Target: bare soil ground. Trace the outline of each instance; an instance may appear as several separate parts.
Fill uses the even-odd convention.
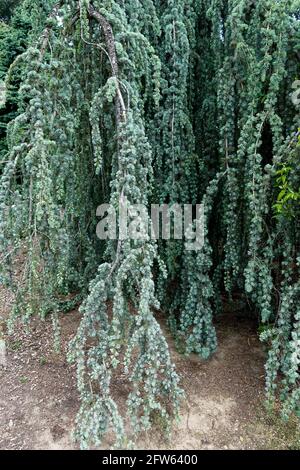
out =
[[[171,439],[167,442],[162,432],[160,423],[156,423],[152,431],[142,436],[136,447],[140,449],[300,449],[299,424],[294,422],[285,425],[273,414],[267,414],[263,407],[264,391],[264,368],[265,354],[257,336],[256,325],[236,312],[218,320],[217,327],[219,346],[218,351],[211,360],[205,362],[194,356],[187,358],[181,355],[175,350],[172,339],[168,338],[171,349],[187,398],[182,407],[180,424],[175,424]],[[59,355],[53,352],[52,327],[50,321],[34,321],[31,333],[24,332],[24,327],[18,327],[12,337],[4,333],[7,348],[7,367],[0,367],[0,449],[78,449],[72,437],[76,415],[79,407],[75,369],[66,362],[65,351],[78,326],[80,315],[76,310],[61,317],[62,333],[62,351]],[[124,389],[121,376],[119,383],[114,384],[114,397],[122,403],[124,399]],[[4,303],[0,312],[0,325],[8,315]],[[103,446],[110,447],[110,435]]]

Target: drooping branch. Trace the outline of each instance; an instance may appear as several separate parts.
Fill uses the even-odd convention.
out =
[[[41,42],[40,54],[42,59],[47,49],[49,42],[50,34],[52,29],[52,25],[48,25],[44,30],[39,40],[39,42]],[[57,17],[58,12],[61,7],[63,3],[63,0],[62,0],[56,4],[48,18],[48,21]]]
[[[116,82],[116,111],[117,129],[122,123],[126,123],[127,117],[127,111],[120,87],[119,76],[119,68],[115,44],[115,40],[113,30],[110,24],[105,17],[95,10],[93,6],[90,6],[88,12],[90,17],[96,20],[102,28],[105,40],[108,55],[112,70],[112,78],[115,78]],[[109,278],[110,278],[118,265],[120,255],[122,248],[122,241],[120,237],[118,241],[115,260],[110,269]],[[119,198],[119,202],[120,208],[124,203],[124,188],[123,186]],[[118,140],[119,146],[121,145],[119,133],[118,134]],[[126,177],[126,172],[122,175]],[[120,162],[119,163],[119,167],[121,167]]]
[[[108,54],[112,70],[112,77],[116,78],[117,84],[117,119],[124,123],[126,120],[126,108],[122,93],[120,89],[119,78],[119,68],[117,56],[116,52],[115,41],[113,30],[110,24],[105,17],[95,10],[93,6],[89,6],[88,12],[91,18],[93,18],[98,22],[101,27],[103,31],[104,36]]]

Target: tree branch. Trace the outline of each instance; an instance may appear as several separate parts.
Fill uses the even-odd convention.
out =
[[[42,42],[40,51],[41,57],[42,58],[45,53],[47,49],[48,44],[50,35],[52,28],[51,26],[47,26],[44,30],[40,38],[41,43]],[[58,12],[63,3],[62,0],[56,4],[53,9],[48,19],[52,19],[56,18]]]
[[[112,70],[112,77],[115,77],[117,81],[117,115],[118,125],[121,121],[126,122],[127,113],[125,103],[120,89],[118,77],[119,75],[119,69],[116,51],[114,34],[112,28],[110,24],[105,17],[95,10],[93,6],[90,6],[88,12],[91,18],[94,18],[100,25],[103,31],[104,36],[108,54]]]
[[[110,24],[105,17],[95,10],[93,6],[90,6],[88,10],[89,16],[97,21],[101,27],[104,35],[107,51],[111,66],[112,70],[112,77],[115,77],[116,81],[117,88],[116,107],[116,112],[117,128],[122,123],[126,122],[127,118],[127,112],[124,100],[120,89],[119,78],[119,69],[117,56],[115,44],[115,40],[113,30]],[[122,247],[122,241],[120,237],[118,240],[116,255],[115,260],[111,267],[108,277],[109,280],[117,267],[121,253]],[[124,197],[124,186],[120,194],[119,201],[120,206],[122,205]],[[124,172],[124,176],[126,176],[126,172]],[[120,141],[120,137],[118,140]]]

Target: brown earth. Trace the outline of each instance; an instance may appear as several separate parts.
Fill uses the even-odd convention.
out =
[[[187,398],[182,407],[180,423],[174,425],[171,439],[167,442],[161,430],[161,423],[155,423],[153,430],[141,437],[135,448],[144,449],[291,449],[300,448],[299,423],[282,424],[275,414],[269,415],[263,407],[264,391],[264,368],[265,354],[257,335],[256,324],[237,312],[219,319],[216,324],[219,344],[218,351],[207,363],[194,356],[187,358],[181,355],[175,350],[172,339],[168,337],[173,359],[182,378],[182,384]],[[0,449],[74,449],[78,448],[72,437],[76,415],[79,407],[75,369],[66,362],[65,353],[67,345],[77,329],[80,317],[77,311],[61,316],[62,338],[62,351],[59,355],[53,352],[52,322],[35,320],[29,334],[19,325],[12,336],[3,335],[7,348],[7,366],[0,368]],[[121,376],[114,385],[114,397],[123,404],[125,394]],[[8,310],[5,306],[5,300],[2,295],[2,309],[0,317],[3,326]],[[109,447],[111,443],[109,434],[104,446]]]

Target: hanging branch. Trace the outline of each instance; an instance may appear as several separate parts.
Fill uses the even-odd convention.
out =
[[[50,34],[52,30],[52,25],[48,25],[44,30],[39,40],[41,43],[40,53],[42,61],[42,59],[46,51],[49,44],[49,42]],[[48,21],[52,19],[56,19],[59,10],[62,6],[64,2],[63,0],[60,0],[54,7],[51,13],[48,18]]]
[[[115,45],[115,40],[113,31],[111,26],[107,20],[91,6],[89,6],[88,12],[91,18],[93,18],[98,22],[102,29],[104,34],[107,51],[111,66],[112,70],[112,78],[115,78],[116,82],[117,89],[116,104],[116,111],[117,129],[120,127],[121,123],[126,123],[127,116],[127,112],[124,100],[120,89],[119,76],[119,69],[118,62]],[[117,267],[122,248],[122,241],[119,237],[117,248],[115,261],[112,266],[108,277],[110,278],[116,268]],[[124,197],[124,187],[120,194],[119,202],[119,206],[123,205]]]

